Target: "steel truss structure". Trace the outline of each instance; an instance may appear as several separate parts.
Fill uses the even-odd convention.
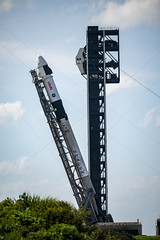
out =
[[[53,107],[49,99],[47,99],[47,94],[45,93],[45,89],[44,84],[42,80],[38,78],[37,73],[35,70],[31,70],[30,72],[33,79],[33,82],[36,88],[42,108],[46,117],[52,134],[55,142],[64,167],[66,172],[71,186],[73,191],[74,196],[76,199],[78,206],[82,208],[90,213],[87,220],[87,224],[92,224],[98,222],[98,213],[96,208],[95,210],[95,194],[92,190],[88,193],[84,187],[83,180],[80,173],[77,165],[74,160],[74,155],[73,157],[69,148],[66,140],[62,130],[59,124],[55,115]]]
[[[106,84],[119,83],[120,79],[119,60],[119,29],[99,29],[98,26],[89,26],[87,30],[87,42],[84,53],[84,59],[87,60],[83,62],[83,66],[87,75],[88,111],[88,137],[89,147],[88,151],[89,155],[89,167],[90,177],[92,182],[102,211],[105,216],[108,214],[108,194],[107,171],[107,145],[106,122]]]

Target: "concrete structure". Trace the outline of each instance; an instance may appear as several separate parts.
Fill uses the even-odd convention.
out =
[[[99,223],[96,225],[102,229],[109,230],[113,230],[121,232],[124,231],[129,233],[133,235],[142,235],[142,224],[138,221],[136,222],[107,222]]]
[[[156,221],[156,235],[160,235],[160,219],[159,217]]]

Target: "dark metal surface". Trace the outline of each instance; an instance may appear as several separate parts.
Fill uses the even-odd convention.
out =
[[[103,30],[98,28],[98,26],[89,26],[87,30],[87,43],[85,48],[86,52],[87,79],[88,83],[88,120],[89,152],[89,168],[91,180],[93,184],[98,200],[100,208],[99,211],[102,211],[103,215],[108,216],[108,204],[107,169],[107,145],[106,122],[106,83],[119,83],[120,78],[119,73],[119,29],[107,30]]]

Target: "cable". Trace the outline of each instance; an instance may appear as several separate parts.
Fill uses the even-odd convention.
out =
[[[143,84],[139,82],[139,81],[132,77],[136,74],[136,73],[132,76],[125,71],[121,69],[121,71],[131,78],[135,81],[140,85],[147,89],[147,91],[149,91],[153,94],[158,97],[160,97],[158,94],[153,91]],[[7,31],[13,36],[26,46],[28,48],[29,48],[36,53],[37,56],[37,52],[30,47],[24,42],[14,34],[5,27],[4,25],[0,24],[1,26],[2,27]],[[20,62],[28,69],[30,68],[16,56],[3,45],[1,44],[3,48],[4,48],[12,55]],[[138,72],[146,65],[156,57],[159,53],[159,51],[157,54],[152,57],[152,59],[148,60],[142,67]],[[71,81],[75,84],[83,90],[84,90],[84,89],[73,81]],[[70,78],[69,78],[63,73],[59,70],[58,71],[66,77],[71,80]],[[124,114],[123,116],[120,117],[124,119]],[[132,125],[135,127],[136,127],[133,123]],[[151,138],[150,135],[149,137]],[[155,139],[154,140],[155,142]]]
[[[127,146],[121,143],[121,142],[111,135],[110,135],[112,139],[114,139],[117,143],[118,141],[119,145],[123,146],[123,148],[124,148],[138,159],[141,161],[147,166],[160,175],[160,172],[156,169],[154,168],[149,164],[145,161],[138,155],[134,152],[130,150]]]
[[[33,51],[34,51],[34,52],[37,56],[38,54],[35,50],[35,49],[32,48],[28,45],[22,40],[18,37],[16,36],[18,35],[16,35],[7,28],[2,24],[0,22],[0,26],[4,28],[5,30],[19,41],[28,48]]]
[[[65,74],[59,69],[55,66],[51,64],[49,65],[58,71],[56,72],[58,72],[62,75],[67,79],[71,81],[74,85],[78,86],[82,91],[83,89],[83,92],[86,92],[86,89],[85,89],[78,84],[76,83],[78,82],[73,81],[70,77]]]
[[[142,83],[137,80],[133,77],[136,73],[132,76],[122,69],[120,69],[122,72],[131,78],[140,85],[147,89],[149,91],[156,96],[160,98],[160,95],[159,95],[150,89]],[[29,46],[23,41],[13,33],[9,30],[3,25],[0,22],[0,26],[2,27],[18,40],[28,48],[35,52],[37,56],[38,54],[34,49]],[[54,65],[55,70],[56,69],[63,75],[69,79],[76,85],[84,91],[84,89],[79,85],[73,81],[67,76],[57,68]],[[159,55],[160,51],[158,51],[157,54],[156,54],[144,64],[141,69],[136,72],[138,72],[146,65],[151,61],[158,55]],[[18,58],[13,53],[8,50],[7,51],[12,55],[19,61],[28,68],[28,66]],[[2,45],[4,49],[5,48],[6,50],[5,46]]]
[[[12,55],[14,57],[27,68],[28,71],[31,69],[21,60],[12,52],[9,50],[0,42],[0,44],[6,51],[10,53],[10,55]]]
[[[48,144],[49,146],[52,142],[53,144],[53,140],[51,141],[47,144],[32,155],[25,161],[29,161],[30,160],[43,150],[48,147]],[[19,164],[17,164],[19,165],[15,167],[5,175],[4,176],[0,178],[0,182],[1,181],[12,173],[18,168],[22,166],[23,166],[24,162]]]
[[[160,55],[160,49],[157,53],[144,63],[132,76],[132,77],[136,75],[138,73],[147,65],[156,57],[159,55]]]
[[[129,74],[122,69],[120,69],[123,73],[130,77],[130,78],[136,82],[140,85],[147,89],[147,90],[159,98],[160,98],[160,95],[159,95],[149,88],[142,83],[137,80]]]
[[[128,123],[134,127],[146,136],[155,142],[160,145],[160,142],[159,141],[155,139],[151,136],[147,134],[141,129],[139,128],[134,124],[128,120],[124,118],[125,117],[121,115],[108,106],[106,107],[108,108],[114,113],[119,116],[121,117],[119,118],[124,120]],[[117,125],[117,121],[116,124],[112,125],[114,126],[110,127],[111,128],[107,131],[110,132],[113,127],[115,127],[115,125]]]
[[[135,104],[139,102],[144,95],[148,92],[148,89],[146,89],[146,91],[140,96],[136,102],[134,100],[134,102],[124,114],[120,116],[120,114],[119,114],[115,112],[115,113],[119,115],[120,117],[114,125],[113,124],[111,128],[110,129],[110,130],[116,126],[119,122],[122,118],[123,119],[126,114],[128,114],[128,112],[132,109]],[[150,87],[152,87],[155,83],[156,81],[157,83],[157,80],[153,82]],[[153,61],[153,56],[150,60],[150,61],[146,61],[149,62],[151,61],[152,58]],[[154,57],[155,57],[158,55],[156,54]],[[151,138],[153,139],[152,136]],[[112,110],[113,112],[113,109]]]
[[[25,46],[31,50],[36,54],[37,57],[38,54],[36,50],[35,52],[35,49],[31,47],[22,40],[16,35],[12,32],[6,27],[2,24],[0,22],[0,26],[4,28],[5,30],[19,41]],[[86,91],[86,89],[85,89],[75,82],[69,77],[67,75],[60,71],[60,69],[59,69],[51,64],[49,64],[55,68],[53,69],[56,69],[60,74],[64,76],[68,79],[73,83],[84,91]],[[10,52],[10,54],[14,56],[15,58],[26,66],[24,63],[25,62],[23,62],[13,54],[13,53],[8,50],[6,51]],[[6,49],[4,46],[2,47]]]
[[[33,129],[33,128],[26,118],[23,116],[23,118],[28,126],[29,126],[30,129],[31,127],[32,132],[36,133],[35,134],[39,139],[42,143],[43,144],[42,140],[35,131],[35,129]],[[11,172],[13,172],[18,168],[24,164],[26,163],[22,163],[20,164],[14,168],[4,176],[1,178],[0,177],[0,181],[7,177],[9,175],[13,173]],[[53,142],[53,140],[51,141],[46,145],[39,150],[35,153],[29,158],[28,157],[27,161],[31,159],[36,155],[43,150],[49,145],[50,145],[51,142]],[[6,95],[11,102],[12,100],[8,95],[4,89]],[[85,117],[83,116],[80,120],[73,124],[75,125]],[[60,164],[61,165],[59,161],[55,160]]]
[[[142,86],[152,93],[156,96],[160,98],[160,95],[159,95],[150,89],[142,83],[137,80],[133,77],[135,75],[140,71],[141,71],[141,69],[154,59],[156,57],[160,54],[160,49],[152,58],[147,61],[146,62],[137,72],[133,75],[132,76],[125,71],[122,69],[120,69],[121,71],[131,78],[140,85]],[[38,55],[38,53],[32,48],[23,41],[7,28],[2,24],[0,22],[0,26],[4,28],[4,29],[18,40],[28,48],[32,50],[32,52],[33,50],[36,55]],[[72,81],[72,82],[83,90],[85,90],[82,87],[73,81],[67,76],[57,68],[54,65],[55,70],[56,69],[63,75]],[[13,56],[26,66],[23,62],[12,53],[10,52]],[[4,45],[3,47],[5,48]]]
[[[22,64],[26,67],[29,72],[30,70],[30,68],[20,59],[12,52],[5,47],[5,44],[4,46],[1,42],[0,45],[11,55],[15,58]],[[36,50],[35,52],[34,50],[34,49],[30,47],[24,42],[9,30],[4,26],[5,25],[0,24],[2,27],[12,35],[21,42],[22,42],[23,46],[24,44],[25,46],[33,51],[37,54]],[[70,79],[74,84],[76,85],[84,91],[85,90],[73,81],[71,79],[72,78],[67,78]],[[28,126],[34,131],[34,130],[26,119],[23,117],[25,120]],[[72,104],[67,100],[70,105],[71,105],[80,112],[82,113],[77,107]],[[58,68],[54,67],[55,68],[63,75],[66,77],[67,77],[66,75],[61,72]],[[78,119],[77,123],[79,121]],[[9,96],[8,98],[10,99]]]

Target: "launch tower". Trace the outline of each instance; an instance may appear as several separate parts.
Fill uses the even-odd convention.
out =
[[[88,105],[88,144],[89,166],[90,177],[94,187],[100,207],[100,211],[102,211],[105,216],[108,214],[108,201],[107,166],[107,146],[106,123],[106,84],[119,83],[120,79],[119,58],[119,29],[114,28],[110,29],[101,29],[96,26],[88,26],[87,31],[86,46],[80,49],[76,57],[76,62],[82,75],[86,75],[87,81]]]

